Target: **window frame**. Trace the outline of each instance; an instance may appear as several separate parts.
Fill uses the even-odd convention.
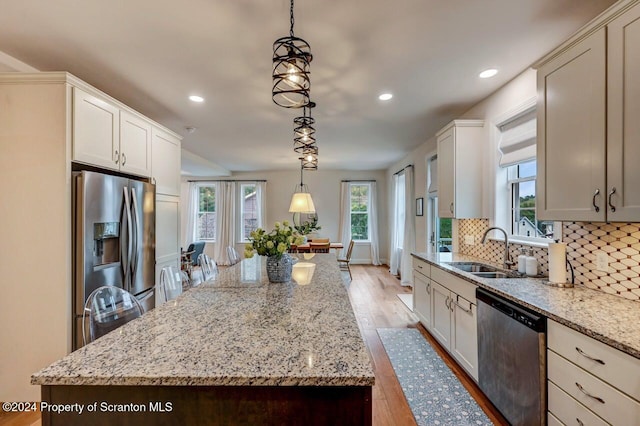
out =
[[[196,215],[195,222],[196,220],[196,239],[202,241],[213,243],[217,241],[216,229],[217,225],[217,188],[215,184],[207,183],[199,183],[196,185],[198,196],[197,202],[198,208],[195,213]],[[202,213],[212,213],[210,212],[200,212],[200,189],[204,187],[212,188],[214,196],[215,201],[215,209],[213,213],[215,213],[214,230],[214,238],[204,238],[200,237],[199,220],[199,215]]]
[[[371,243],[371,197],[372,186],[370,182],[349,182],[349,205],[350,235],[351,239],[353,239],[355,243]],[[368,186],[367,201],[367,208],[366,212],[354,212],[351,210],[352,204],[352,186]],[[367,239],[355,239],[353,235],[353,226],[352,215],[355,214],[367,214]]]

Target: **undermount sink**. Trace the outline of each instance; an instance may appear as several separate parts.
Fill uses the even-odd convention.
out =
[[[494,279],[503,278],[520,278],[521,276],[514,272],[508,271],[504,271],[492,266],[477,262],[451,262],[448,264],[455,268],[469,273],[478,277]]]

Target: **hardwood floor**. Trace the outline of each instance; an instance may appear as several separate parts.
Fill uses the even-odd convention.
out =
[[[388,273],[387,267],[378,267],[366,265],[351,265],[353,279],[349,286],[349,293],[357,320],[369,352],[376,377],[376,384],[373,389],[373,425],[378,426],[390,426],[416,425],[415,421],[377,332],[375,328],[417,328],[454,373],[495,425],[509,425],[484,396],[473,381],[452,359],[422,326],[414,315],[397,297],[397,293],[411,293],[411,289],[400,285],[398,280]],[[18,414],[0,412],[0,426],[41,426],[38,413],[26,413]]]
[[[370,354],[376,378],[376,384],[373,390],[373,422],[374,426],[398,425],[416,425],[415,421],[375,328],[417,328],[445,362],[495,425],[508,425],[508,423],[484,396],[475,383],[453,360],[418,321],[412,312],[397,297],[397,293],[411,293],[411,289],[400,285],[398,280],[388,273],[387,267],[376,267],[365,265],[351,265],[353,280],[349,287],[349,292],[356,317]]]

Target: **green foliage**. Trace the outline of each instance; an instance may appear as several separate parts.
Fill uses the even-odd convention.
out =
[[[322,228],[318,224],[318,218],[314,215],[308,220],[304,221],[299,225],[295,225],[295,228],[300,235],[307,235]]]
[[[368,229],[368,214],[356,213],[351,213],[351,238],[354,240],[369,240]]]
[[[452,238],[452,220],[448,218],[440,218],[439,221],[440,228],[439,229],[439,234],[440,238]]]
[[[268,233],[263,228],[258,228],[250,233],[249,239],[250,243],[246,244],[245,249],[245,258],[252,258],[255,251],[259,255],[280,257],[289,250],[292,244],[301,244],[303,240],[301,236],[290,226],[288,221],[284,220],[282,223],[276,222],[272,231]]]
[[[368,212],[369,185],[351,185],[351,212]]]
[[[216,212],[215,197],[215,187],[209,187],[203,186],[199,188],[199,212]]]

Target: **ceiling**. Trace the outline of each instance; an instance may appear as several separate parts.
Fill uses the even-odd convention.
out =
[[[285,0],[138,0],[134,1],[20,0],[0,0],[0,51],[43,71],[68,71],[185,137],[182,147],[204,160],[232,171],[279,170],[300,168],[293,147],[292,119],[302,111],[280,108],[271,101],[272,42],[289,31],[289,2]],[[309,41],[314,58],[311,64],[311,97],[318,105],[313,111],[316,124],[320,169],[385,169],[435,134],[437,130],[523,71],[604,9],[614,0],[298,0],[295,5],[295,35]],[[480,80],[478,72],[494,67],[501,71],[495,78]],[[197,105],[186,98],[193,93],[205,97],[205,102]],[[389,91],[395,95],[389,102],[378,101],[378,94]],[[190,134],[185,127],[197,128]]]

